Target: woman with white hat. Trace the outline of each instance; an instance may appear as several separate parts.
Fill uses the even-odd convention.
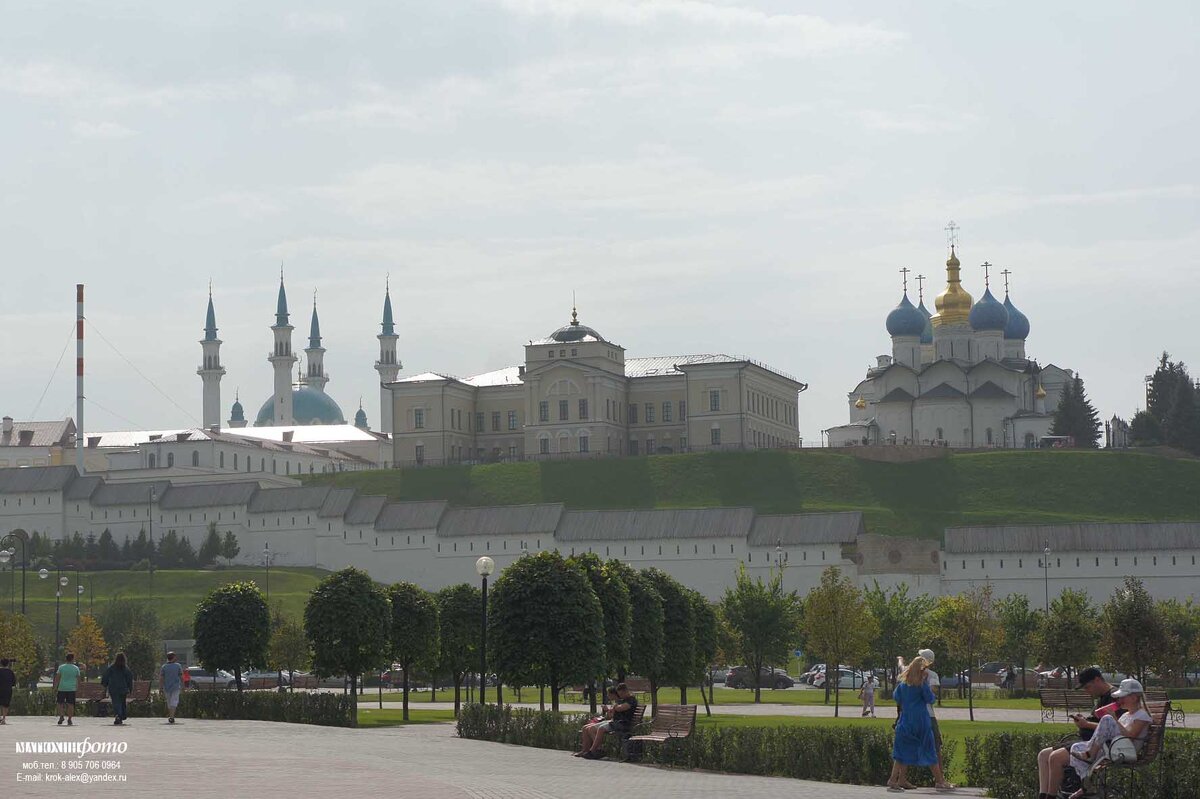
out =
[[[1117,738],[1124,737],[1133,741],[1135,747],[1139,752],[1149,735],[1152,719],[1145,705],[1143,686],[1137,679],[1123,679],[1118,689],[1110,693],[1124,713],[1119,720],[1114,712],[1103,716],[1090,740],[1077,742],[1071,745],[1071,764],[1081,779],[1085,777],[1094,763],[1099,759],[1105,745]],[[1085,789],[1081,788],[1072,795],[1071,799],[1078,799],[1083,796]]]

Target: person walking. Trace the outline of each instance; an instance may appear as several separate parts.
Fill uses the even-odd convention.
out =
[[[57,724],[62,725],[65,717],[68,726],[73,726],[73,718],[76,702],[76,693],[81,671],[74,662],[75,658],[74,653],[68,652],[65,656],[65,662],[60,665],[55,673],[54,682],[58,712]]]
[[[5,725],[11,702],[14,688],[16,684],[16,677],[14,672],[10,667],[10,659],[0,659],[0,725]]]
[[[160,668],[161,685],[165,700],[168,714],[167,719],[169,724],[175,724],[176,709],[179,703],[183,682],[184,670],[181,664],[177,662],[176,652],[167,652],[167,662]]]
[[[951,790],[955,787],[946,781],[939,763],[928,707],[934,700],[933,693],[926,680],[927,660],[919,655],[907,665],[899,677],[894,695],[898,710],[898,717],[895,729],[893,748],[893,768],[887,784],[888,792],[901,792],[914,787],[907,777],[907,769],[911,766],[929,767],[933,773],[937,790]]]
[[[875,676],[872,674],[867,676],[860,690],[859,697],[862,703],[862,717],[875,717],[875,693],[876,689]]]
[[[113,662],[105,671],[102,677],[101,682],[111,696],[114,718],[114,726],[122,726],[127,716],[127,696],[132,691],[134,679],[133,672],[127,667],[126,658],[124,652],[117,652]]]

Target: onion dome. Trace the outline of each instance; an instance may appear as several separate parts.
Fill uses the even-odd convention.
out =
[[[1008,313],[1008,320],[1004,330],[1004,338],[1012,340],[1026,340],[1030,331],[1030,324],[1028,318],[1014,306],[1007,294],[1003,305]]]
[[[932,327],[939,327],[943,325],[967,323],[973,300],[972,296],[961,286],[960,271],[960,262],[952,246],[950,258],[946,261],[947,287],[935,299],[936,314],[931,319]]]
[[[969,323],[974,331],[1004,331],[1008,322],[1008,313],[1003,304],[998,301],[987,287],[983,296],[971,309],[969,315]]]
[[[355,426],[364,430],[368,428],[367,418],[364,409],[360,406],[355,415],[354,420]]]
[[[230,420],[232,422],[244,422],[245,420],[243,407],[238,398],[235,398],[235,401],[232,406]]]
[[[1039,384],[1035,392],[1035,397],[1038,399],[1046,399],[1047,393],[1043,386],[1039,382]]]
[[[924,316],[911,302],[905,292],[900,303],[888,315],[886,319],[886,328],[890,336],[896,337],[901,336],[908,336],[917,337],[921,336],[925,328],[926,321]]]
[[[922,299],[916,309],[922,314],[925,319],[924,327],[920,339],[920,344],[931,344],[933,340],[932,326],[931,319],[932,315],[926,307]]]
[[[867,407],[867,403],[864,397],[860,395],[857,399],[854,404],[857,409],[864,409]]]

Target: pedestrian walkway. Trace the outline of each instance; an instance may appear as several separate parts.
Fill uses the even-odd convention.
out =
[[[629,799],[771,799],[782,796],[804,799],[863,799],[888,795],[883,787],[848,786],[774,778],[704,773],[602,761],[581,761],[563,752],[458,739],[449,724],[355,730],[275,723],[183,720],[173,727],[158,719],[133,719],[122,729],[85,719],[74,728],[56,727],[50,717],[20,717],[5,728],[4,745],[0,750],[0,779],[12,786],[24,760],[61,761],[61,756],[14,755],[11,741],[124,741],[129,747],[119,758],[120,768],[93,772],[126,775],[127,783],[92,782],[85,788],[54,782],[20,783],[13,795],[28,797],[61,797],[65,794],[132,799],[178,795],[194,799],[279,796],[322,797],[381,795],[394,799],[592,799],[598,796],[620,796]],[[961,790],[952,795],[981,796],[981,791]]]

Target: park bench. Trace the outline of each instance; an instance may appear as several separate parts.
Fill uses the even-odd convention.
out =
[[[1186,719],[1184,710],[1182,705],[1175,705],[1170,703],[1165,689],[1146,688],[1144,692],[1145,699],[1148,705],[1155,706],[1161,704],[1169,704],[1168,718],[1171,726],[1186,726]]]
[[[1096,799],[1112,799],[1119,796],[1131,796],[1133,792],[1133,771],[1148,766],[1155,761],[1162,748],[1166,728],[1172,707],[1170,701],[1156,702],[1146,702],[1152,720],[1149,734],[1136,761],[1129,763],[1114,763],[1107,761],[1102,761],[1094,766],[1085,783],[1085,796]],[[1119,770],[1129,771],[1129,784],[1125,787],[1117,787],[1115,773]]]
[[[291,686],[294,691],[296,689],[311,690],[319,688],[319,679],[314,675],[301,675],[297,674],[292,677]]]
[[[1053,723],[1056,711],[1061,710],[1068,716],[1074,711],[1093,711],[1095,701],[1093,697],[1085,691],[1079,690],[1052,688],[1041,688],[1039,692],[1041,711],[1041,721]]]
[[[618,745],[621,760],[635,760],[638,754],[635,747],[631,747],[629,742],[634,733],[643,723],[647,705],[639,704],[634,709],[629,731],[625,732],[619,731],[613,731],[609,733],[616,738]]]
[[[652,743],[660,744],[673,740],[680,740],[688,738],[694,729],[697,709],[695,705],[671,705],[659,704],[653,716],[649,731],[644,734],[630,736],[626,745]]]
[[[278,677],[256,677],[244,680],[244,686],[246,690],[277,690],[280,686],[280,682]]]
[[[109,715],[108,707],[111,703],[111,698],[106,695],[106,691],[99,681],[80,683],[76,692],[77,702],[85,701],[89,703],[95,717],[105,717]],[[134,680],[133,689],[127,697],[127,703],[138,701],[149,701],[151,692],[151,681],[143,680]]]

